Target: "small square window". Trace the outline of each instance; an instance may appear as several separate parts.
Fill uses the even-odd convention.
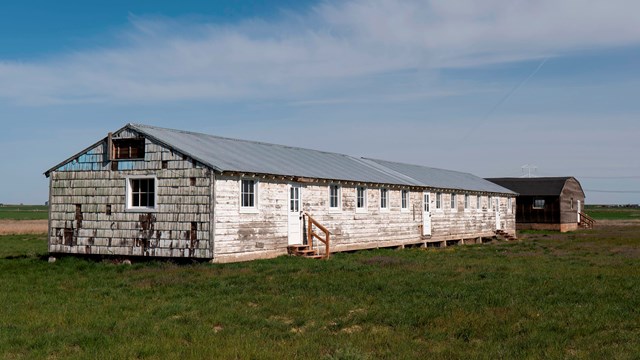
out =
[[[545,200],[543,199],[534,199],[533,208],[534,209],[544,209],[545,205]]]
[[[156,190],[156,179],[152,177],[146,177],[142,178],[127,178],[127,210],[152,210],[156,209],[157,200],[156,202],[157,195]]]

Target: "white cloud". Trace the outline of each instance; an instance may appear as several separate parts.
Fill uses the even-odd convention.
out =
[[[640,28],[637,24],[640,2],[629,0],[596,1],[582,0],[528,0],[510,1],[488,0],[427,1],[355,0],[322,3],[304,14],[286,14],[271,23],[254,19],[233,25],[191,24],[180,20],[133,18],[121,45],[102,49],[96,48],[25,63],[0,62],[0,97],[21,104],[39,104],[86,102],[162,102],[167,101],[284,98],[296,101],[314,97],[314,93],[347,86],[356,87],[373,76],[413,69],[427,72],[449,67],[467,67],[561,55],[576,50],[635,45],[640,42]]]

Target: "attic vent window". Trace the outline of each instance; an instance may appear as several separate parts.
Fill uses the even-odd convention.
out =
[[[145,155],[145,138],[134,138],[132,139],[113,139],[113,145],[112,160],[119,160],[144,159]]]

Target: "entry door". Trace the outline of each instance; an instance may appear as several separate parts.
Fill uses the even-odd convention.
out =
[[[430,194],[425,192],[424,194],[423,192],[423,236],[430,236],[432,228],[431,224],[430,203]]]
[[[496,230],[501,230],[501,226],[500,207],[500,198],[498,197],[496,197],[495,202],[495,208],[496,226]]]
[[[302,244],[302,231],[301,208],[301,188],[299,184],[289,184],[288,209],[288,245],[295,245]]]
[[[581,214],[580,216],[581,210],[581,200],[577,200],[577,222],[580,223],[581,221]]]

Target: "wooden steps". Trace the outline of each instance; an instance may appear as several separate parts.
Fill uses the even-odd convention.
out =
[[[318,253],[318,251],[314,249],[310,249],[309,245],[289,245],[287,248],[289,255],[302,257],[316,259],[324,258],[325,256]]]
[[[514,236],[502,230],[496,230],[495,233],[498,237],[503,239],[507,241],[514,241],[518,239]]]
[[[585,229],[592,229],[595,227],[596,221],[591,217],[584,213],[580,212],[580,218],[579,227]]]

